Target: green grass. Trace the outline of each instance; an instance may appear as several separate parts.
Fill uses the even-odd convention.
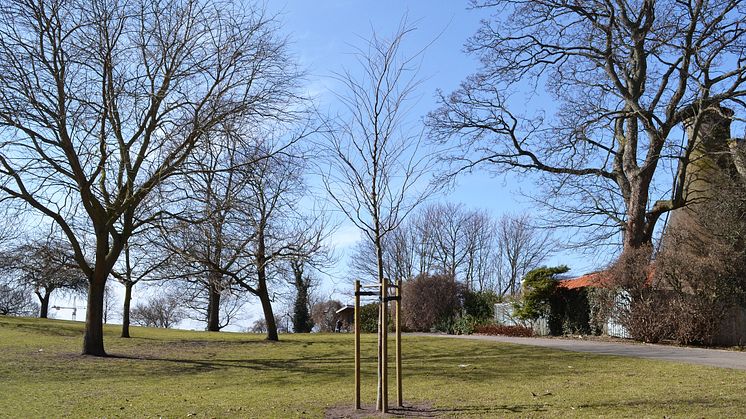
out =
[[[78,356],[81,343],[82,324],[63,321],[0,317],[0,417],[250,417],[263,418],[322,417],[329,406],[352,405],[352,335],[340,334],[283,335],[280,343],[269,343],[255,335],[133,328],[132,339],[119,339],[117,327],[106,327],[106,348],[113,357],[99,358]],[[746,372],[675,363],[577,353],[477,341],[404,336],[405,402],[432,406],[431,414],[464,417],[563,417],[567,416],[610,417],[746,417]],[[375,335],[363,336],[363,401],[368,404],[374,403],[375,377]]]

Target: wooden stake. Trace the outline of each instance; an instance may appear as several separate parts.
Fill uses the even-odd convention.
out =
[[[388,279],[383,278],[381,297],[382,313],[382,363],[382,387],[381,391],[382,395],[382,407],[381,411],[385,413],[388,412],[388,326],[388,303],[387,299],[388,295]]]
[[[360,377],[360,294],[359,296],[360,288],[360,281],[356,279],[355,284],[354,316],[355,350],[354,358],[355,370],[355,409],[357,410],[361,409],[361,399],[360,392],[361,388]]]
[[[378,351],[377,360],[377,395],[376,410],[383,411],[383,407],[382,384],[382,356],[383,352],[382,329],[382,323],[383,313],[382,308],[383,306],[381,301],[379,301],[378,314],[378,326],[377,335],[378,339],[377,346]],[[379,297],[383,294],[383,290],[379,290]]]
[[[396,297],[397,296],[395,304],[396,328],[396,370],[397,392],[397,407],[403,407],[402,375],[401,343],[401,327],[402,281],[397,279]]]

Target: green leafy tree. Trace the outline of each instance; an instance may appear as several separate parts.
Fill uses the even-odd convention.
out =
[[[523,295],[521,301],[515,305],[515,314],[519,319],[526,320],[535,320],[541,317],[549,314],[551,306],[551,299],[554,294],[558,284],[557,275],[563,274],[569,270],[568,266],[563,265],[555,267],[543,267],[535,269],[527,273],[523,281]]]
[[[463,304],[465,314],[472,317],[479,323],[487,321],[493,318],[494,312],[494,304],[500,302],[500,297],[493,291],[481,291],[477,292],[471,291],[464,292],[464,300]]]

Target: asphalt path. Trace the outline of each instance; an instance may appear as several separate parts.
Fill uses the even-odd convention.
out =
[[[596,341],[577,338],[535,338],[475,335],[459,335],[417,334],[424,336],[433,336],[460,339],[480,340],[543,347],[576,352],[634,357],[678,362],[734,369],[746,370],[746,352],[715,349],[693,348],[654,344]]]

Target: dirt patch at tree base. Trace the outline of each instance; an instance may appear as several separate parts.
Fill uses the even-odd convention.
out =
[[[449,413],[448,409],[443,409],[435,408],[429,403],[423,403],[414,405],[406,404],[402,407],[390,407],[388,412],[384,414],[376,410],[374,405],[364,405],[361,409],[357,410],[351,405],[340,405],[331,407],[325,411],[325,419],[339,419],[386,418],[412,417],[425,418],[432,418],[442,416]]]

